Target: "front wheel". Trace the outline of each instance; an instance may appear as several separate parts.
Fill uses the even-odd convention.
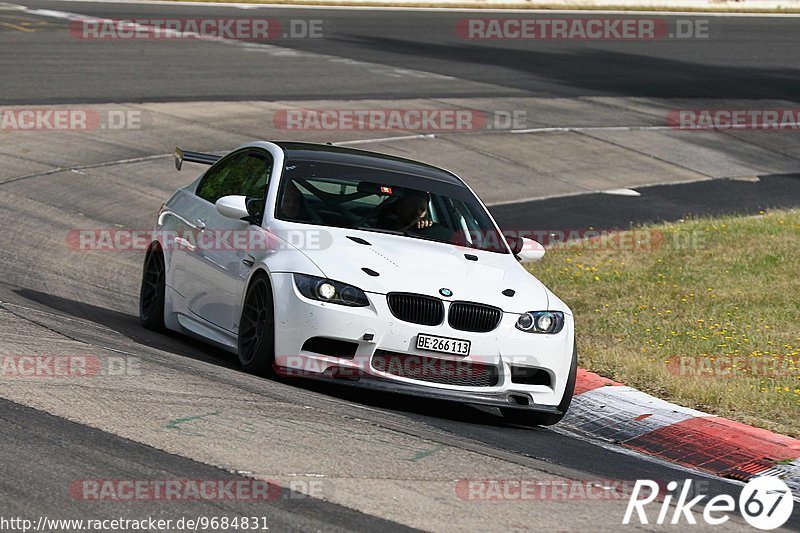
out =
[[[141,324],[146,328],[155,331],[165,331],[164,317],[165,295],[165,265],[163,252],[158,245],[152,245],[146,254],[144,263],[139,303],[139,316]]]
[[[506,420],[513,424],[527,426],[549,426],[554,425],[561,421],[565,415],[571,403],[573,397],[576,380],[577,368],[577,350],[575,345],[573,351],[570,372],[563,396],[561,401],[557,407],[561,414],[555,414],[538,412],[509,408],[500,408],[501,413]]]
[[[240,362],[244,370],[251,373],[261,375],[267,375],[271,373],[274,360],[274,334],[273,301],[272,292],[268,279],[265,275],[258,275],[252,282],[246,294],[240,320],[238,338],[238,350]]]

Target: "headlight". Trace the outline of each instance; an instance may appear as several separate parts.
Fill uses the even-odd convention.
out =
[[[314,276],[299,274],[293,274],[295,284],[301,294],[305,297],[314,300],[333,303],[347,306],[358,307],[369,306],[369,301],[365,293],[361,289],[340,282]]]
[[[556,311],[533,311],[522,314],[518,319],[516,325],[517,329],[527,332],[553,334],[560,332],[564,324],[564,313]]]
[[[334,298],[336,294],[336,289],[333,284],[326,280],[322,280],[316,283],[315,291],[319,298],[323,300],[328,301]]]

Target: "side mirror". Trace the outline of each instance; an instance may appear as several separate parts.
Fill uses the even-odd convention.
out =
[[[522,237],[518,237],[522,244],[520,250],[514,252],[521,262],[532,262],[541,260],[545,254],[545,249],[543,245],[532,239]]]
[[[247,199],[245,196],[233,195],[229,195],[218,199],[215,204],[219,213],[228,218],[237,219],[243,219],[251,217],[247,207]]]
[[[508,234],[504,234],[507,242],[512,252],[515,256],[519,254],[522,250],[524,245],[522,238],[515,235]]]

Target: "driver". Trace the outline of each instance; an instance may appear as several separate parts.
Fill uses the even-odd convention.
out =
[[[427,216],[428,207],[430,199],[429,193],[417,190],[407,190],[403,196],[380,211],[375,218],[375,227],[392,231],[404,232],[412,228],[421,229],[430,227],[434,224]]]
[[[295,220],[310,221],[311,216],[305,202],[303,195],[293,181],[289,181],[284,190],[280,205],[280,210],[284,218]]]

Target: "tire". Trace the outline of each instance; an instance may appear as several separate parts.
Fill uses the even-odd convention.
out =
[[[146,254],[143,269],[139,303],[139,320],[144,327],[153,331],[165,332],[164,316],[165,298],[165,265],[163,252],[158,244],[152,244]]]
[[[520,409],[504,408],[500,408],[501,413],[506,420],[513,424],[527,426],[549,426],[554,425],[561,421],[566,414],[573,398],[577,371],[577,350],[574,346],[569,376],[561,402],[557,407],[561,414],[555,414],[529,411]]]
[[[257,274],[251,282],[245,297],[239,324],[238,343],[238,352],[241,365],[244,370],[257,375],[268,376],[273,374],[274,354],[274,314],[272,290],[267,276],[263,274]]]

